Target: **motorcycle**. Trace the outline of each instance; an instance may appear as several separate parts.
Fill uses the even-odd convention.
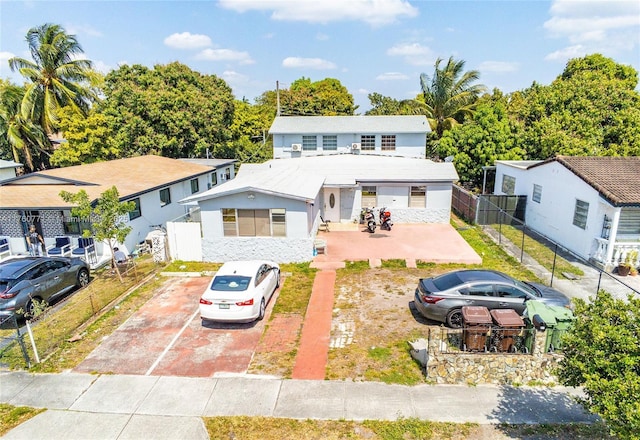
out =
[[[373,233],[374,233],[377,225],[376,224],[375,217],[372,209],[368,208],[363,208],[362,212],[364,223],[366,224],[368,232]]]
[[[379,212],[379,216],[380,226],[381,229],[391,231],[391,226],[392,228],[393,224],[391,220],[391,212],[386,209],[386,207],[382,207]]]

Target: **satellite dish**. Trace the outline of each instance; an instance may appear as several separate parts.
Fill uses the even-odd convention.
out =
[[[453,162],[454,158],[454,157],[452,154],[451,156],[447,156],[444,160],[444,162]]]

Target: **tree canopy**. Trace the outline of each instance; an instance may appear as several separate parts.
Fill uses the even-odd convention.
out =
[[[559,377],[566,386],[583,387],[586,396],[583,403],[588,409],[602,417],[615,435],[622,439],[638,439],[640,431],[640,346],[640,299],[630,296],[626,301],[612,298],[611,294],[601,290],[594,300],[588,303],[582,299],[575,300],[577,321],[565,337],[564,348],[564,357],[561,361],[558,373]]]

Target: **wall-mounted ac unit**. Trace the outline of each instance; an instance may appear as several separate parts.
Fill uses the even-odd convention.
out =
[[[291,151],[297,152],[302,151],[302,145],[300,144],[292,144],[291,147]]]
[[[360,150],[361,148],[361,144],[359,143],[352,143],[351,148],[353,150]]]

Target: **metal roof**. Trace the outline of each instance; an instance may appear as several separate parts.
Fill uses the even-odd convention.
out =
[[[406,133],[426,133],[431,131],[427,118],[423,115],[395,115],[393,116],[305,116],[301,117],[289,116],[276,117],[269,131],[270,134],[297,134],[314,133],[349,134],[353,133],[364,134],[389,133],[393,134]]]
[[[347,187],[370,182],[383,183],[411,183],[422,184],[432,182],[452,182],[459,179],[453,163],[437,163],[424,159],[368,155],[339,154],[288,159],[274,159],[261,164],[245,164],[241,166],[236,178],[203,193],[184,199],[180,202],[189,202],[214,198],[241,192],[254,191],[264,192],[290,198],[313,200],[323,186]]]

